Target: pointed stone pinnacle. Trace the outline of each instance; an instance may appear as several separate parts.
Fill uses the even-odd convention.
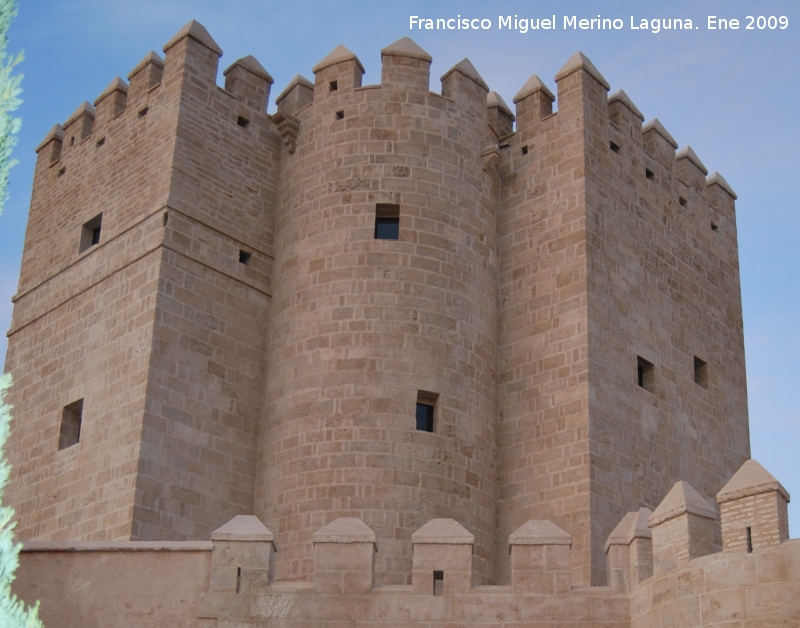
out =
[[[311,69],[315,74],[325,68],[345,61],[354,60],[363,73],[364,71],[364,67],[354,53],[344,46],[343,45],[339,45],[330,53]]]
[[[572,536],[549,520],[529,520],[509,536],[509,545],[572,545]]]
[[[606,542],[604,550],[607,553],[611,545],[628,545],[632,542],[634,538],[652,538],[652,533],[648,525],[648,519],[653,513],[649,508],[641,508],[637,511],[627,513],[609,536]]]
[[[366,525],[361,519],[354,517],[341,517],[328,524],[313,534],[312,539],[312,543],[376,543],[376,536],[373,530]]]
[[[474,535],[453,519],[433,519],[426,524],[412,535],[412,543],[419,544],[474,544]]]
[[[719,186],[734,199],[738,198],[736,194],[721,174],[714,170],[706,179],[706,183],[708,187],[715,184]]]
[[[253,541],[272,542],[274,539],[273,533],[262,523],[258,517],[251,515],[238,515],[211,534],[212,541]]]
[[[289,83],[279,95],[276,99],[276,104],[283,100],[293,88],[297,85],[301,85],[310,89],[313,90],[314,84],[300,74],[296,74]]]
[[[676,152],[676,160],[687,159],[695,165],[702,171],[705,176],[709,173],[706,168],[702,162],[690,146],[687,145]]]
[[[606,80],[589,59],[580,51],[572,55],[570,58],[555,76],[555,80],[557,81],[579,70],[584,70],[604,86],[607,90],[611,88]]]
[[[127,77],[129,80],[148,65],[152,63],[162,68],[164,67],[164,61],[155,51],[150,51],[129,73]]]
[[[238,66],[242,67],[257,76],[265,80],[271,84],[274,83],[274,79],[269,73],[258,61],[254,56],[250,55],[237,60],[224,70],[223,75],[227,76],[228,73]]]
[[[679,481],[673,487],[648,519],[648,524],[650,528],[683,514],[688,513],[711,519],[717,519],[716,509],[709,504],[691,485],[684,481]]]
[[[84,115],[88,115],[89,117],[94,118],[96,114],[96,110],[94,106],[87,101],[84,101],[67,119],[63,125],[64,128],[68,126],[79,118]]]
[[[538,91],[542,91],[551,100],[555,100],[555,97],[551,91],[541,80],[535,73],[526,82],[514,97],[513,102],[516,103]]]
[[[430,62],[432,57],[412,40],[408,37],[404,37],[384,48],[380,51],[382,56],[402,56],[424,60]]]
[[[624,90],[620,89],[609,96],[608,100],[608,104],[618,101],[622,103],[638,117],[644,122],[644,116],[631,100]]]
[[[451,73],[457,71],[474,81],[488,92],[489,88],[471,62],[466,58],[465,58],[454,66],[443,75],[442,75],[440,80],[444,81]]]
[[[173,36],[162,49],[165,53],[171,48],[186,37],[190,37],[218,54],[220,57],[224,53],[208,32],[203,25],[195,20],[192,20]]]
[[[777,479],[773,476],[756,460],[752,459],[745,462],[742,466],[725,485],[717,495],[717,503],[723,503],[731,500],[771,491],[779,492],[789,503],[789,494]]]
[[[492,108],[496,107],[509,116],[513,119],[516,118],[509,107],[503,99],[498,93],[494,91],[490,91],[487,95],[487,108]]]
[[[63,127],[59,124],[55,124],[50,130],[39,145],[36,147],[35,152],[39,152],[43,148],[52,140],[63,141],[64,135]]]
[[[678,144],[671,135],[657,118],[654,118],[644,125],[641,132],[644,134],[652,130],[657,133],[671,144],[675,150],[678,148]]]

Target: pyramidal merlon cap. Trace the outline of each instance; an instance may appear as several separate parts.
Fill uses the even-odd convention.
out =
[[[678,144],[671,135],[657,118],[654,118],[642,127],[642,132],[645,133],[651,130],[653,130],[673,146],[674,150],[678,148]]]
[[[238,66],[243,68],[255,75],[265,80],[271,84],[274,83],[274,79],[253,55],[249,55],[237,60],[224,70],[223,75],[226,75]]]
[[[457,71],[471,79],[489,92],[489,88],[471,62],[466,58],[465,58],[454,66],[443,75],[442,75],[440,80],[444,81],[450,74]]]
[[[453,519],[435,519],[430,521],[423,526],[412,535],[412,543],[419,544],[474,544],[474,535]]]
[[[503,99],[498,93],[494,91],[490,91],[487,95],[487,108],[494,108],[496,107],[508,115],[513,119],[514,115],[509,107]]]
[[[551,91],[541,80],[535,73],[526,82],[514,97],[512,102],[516,103],[536,92],[541,91],[548,96],[551,100],[555,100],[555,97]]]
[[[608,552],[610,545],[629,545],[636,538],[652,538],[652,533],[648,525],[648,519],[653,513],[649,508],[641,508],[637,511],[627,513],[609,536],[605,545],[604,551]]]
[[[610,95],[608,99],[608,104],[618,101],[622,103],[641,120],[644,121],[644,116],[636,106],[624,90],[620,89]]]
[[[555,76],[555,80],[557,81],[579,70],[583,70],[592,76],[608,90],[610,87],[606,80],[589,59],[581,52],[575,52],[568,60]]]
[[[312,539],[312,543],[376,543],[376,536],[373,530],[366,525],[361,519],[354,517],[341,517],[328,524],[313,534]]]
[[[708,187],[715,184],[718,185],[725,191],[734,199],[738,198],[736,194],[731,187],[720,173],[714,170],[706,179],[706,183]]]
[[[363,73],[365,69],[355,54],[343,45],[339,45],[330,53],[312,68],[312,70],[315,74],[325,68],[336,64],[351,60],[354,60]]]
[[[677,151],[675,157],[676,161],[682,159],[686,158],[700,169],[704,175],[708,174],[707,169],[691,147],[687,145]]]
[[[211,36],[203,25],[195,20],[191,20],[170,39],[163,47],[163,51],[166,52],[175,45],[186,37],[190,37],[215,52],[222,57],[223,51]]]
[[[712,506],[690,485],[684,481],[679,481],[673,487],[648,519],[648,524],[651,528],[658,524],[683,514],[688,513],[711,519],[717,519],[716,509]]]
[[[251,541],[272,542],[274,539],[273,533],[262,523],[258,517],[251,515],[238,515],[212,533],[212,541]]]
[[[404,37],[384,48],[380,51],[382,56],[400,56],[414,58],[424,60],[429,62],[432,61],[432,57],[412,40],[408,37]]]
[[[778,492],[789,502],[789,493],[776,478],[769,473],[757,460],[752,459],[745,462],[742,466],[726,484],[717,495],[717,501],[721,503],[770,491]]]

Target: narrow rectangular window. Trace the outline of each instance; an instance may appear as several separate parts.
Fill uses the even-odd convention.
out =
[[[650,392],[654,392],[655,376],[654,369],[654,365],[640,356],[637,356],[637,382],[639,387],[641,387]]]
[[[62,413],[62,418],[58,450],[62,450],[78,443],[80,438],[81,422],[82,422],[83,398],[64,407]]]
[[[696,383],[704,388],[708,388],[708,368],[706,362],[695,356],[694,359],[694,379]]]
[[[82,228],[79,250],[79,253],[82,253],[91,247],[99,243],[100,241],[102,221],[102,212],[84,224]]]
[[[399,240],[399,205],[395,204],[376,204],[375,228],[374,235],[375,239],[392,240]]]
[[[430,432],[434,432],[434,424],[436,403],[438,394],[425,391],[418,391],[416,407],[416,430]]]
[[[443,571],[433,571],[433,596],[443,596],[443,584],[444,576]]]
[[[747,526],[746,529],[747,553],[752,553],[753,551],[752,535],[752,531],[751,527]]]

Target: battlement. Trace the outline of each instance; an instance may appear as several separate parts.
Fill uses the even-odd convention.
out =
[[[160,621],[170,618],[178,625],[210,626],[280,619],[288,627],[315,621],[346,621],[381,626],[427,626],[432,621],[474,626],[497,620],[523,623],[535,620],[559,623],[579,622],[590,628],[613,626],[647,627],[660,617],[692,615],[696,627],[715,626],[721,618],[734,617],[763,623],[789,621],[796,617],[796,604],[784,593],[799,587],[800,545],[797,540],[755,544],[744,558],[735,549],[689,557],[703,531],[691,524],[669,527],[694,516],[715,521],[714,509],[686,483],[678,482],[654,512],[644,508],[626,515],[608,538],[605,550],[611,554],[609,586],[585,587],[571,581],[569,563],[572,536],[548,520],[530,520],[510,536],[511,585],[482,587],[474,582],[472,560],[475,537],[453,519],[432,519],[413,534],[411,585],[379,586],[374,582],[375,560],[383,547],[375,532],[357,517],[339,517],[314,533],[314,576],[307,584],[275,580],[275,535],[255,516],[237,516],[212,534],[212,543],[26,543],[21,556],[23,581],[16,586],[25,593],[35,583],[35,593],[50,592],[54,571],[46,567],[71,555],[69,577],[93,582],[88,592],[76,597],[68,587],[42,599],[45,618],[55,610],[77,624],[85,611],[79,600],[108,619],[117,616],[107,600],[133,598],[148,590],[148,600],[156,600]],[[788,497],[774,478],[752,459],[744,465],[719,495],[721,505],[772,491]],[[174,576],[182,580],[182,605],[172,604],[161,583]],[[122,566],[121,558],[150,572],[146,581],[134,582]],[[115,596],[102,595],[103,578],[126,583]],[[775,523],[775,512],[767,508],[749,512],[763,524]],[[664,560],[664,551],[678,547],[671,560]],[[38,580],[27,580],[31,571],[40,575]],[[137,607],[136,601],[125,603],[126,608]]]

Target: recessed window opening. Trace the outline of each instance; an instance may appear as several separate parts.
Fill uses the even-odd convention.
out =
[[[506,142],[504,143],[499,144],[499,148],[500,150],[508,148],[510,146],[510,142]]]
[[[105,137],[101,137],[96,143],[96,147],[98,147],[98,148],[104,145],[106,139]]]
[[[712,221],[710,226],[711,226],[712,231],[717,231],[718,229],[718,224]]]
[[[251,262],[252,253],[244,250],[239,250],[239,263],[249,266]]]
[[[654,365],[650,362],[639,356],[637,356],[637,380],[638,386],[650,392],[654,391],[655,378]]]
[[[64,175],[66,171],[66,167],[62,167],[58,172],[58,175],[56,176],[60,177]]]
[[[618,153],[620,150],[620,146],[614,142],[610,140],[610,150],[615,153]]]
[[[433,571],[433,596],[443,596],[443,582],[444,576],[443,571]]]
[[[438,397],[438,394],[425,391],[418,391],[416,407],[416,430],[421,431],[430,432],[434,432],[434,425],[436,401]]]
[[[340,120],[344,119],[344,111],[342,110],[336,112],[335,117],[337,121]]]
[[[242,569],[241,567],[237,567],[237,576],[236,587],[235,591],[237,594],[241,592],[241,583]]]
[[[747,554],[748,553],[752,553],[753,551],[752,534],[752,529],[749,525],[746,529]]]
[[[338,89],[338,82],[336,81],[331,81],[329,84],[329,92],[337,91]]]
[[[238,116],[237,123],[237,125],[243,128],[247,128],[248,124],[249,125],[250,121],[242,116]]]
[[[74,146],[75,142],[75,138],[73,135],[70,139],[70,146]]]
[[[145,107],[141,109],[138,111],[138,115],[141,117],[145,116],[148,112],[148,108],[146,105]]]
[[[395,204],[376,204],[375,230],[374,235],[375,239],[392,240],[399,240],[399,205]]]
[[[648,180],[654,180],[655,176],[654,172],[647,168],[645,170],[645,175]]]
[[[87,222],[82,227],[79,251],[80,254],[100,242],[102,221],[102,212]]]
[[[694,379],[696,383],[704,388],[708,388],[708,367],[706,362],[695,356],[694,359]]]
[[[528,146],[526,145],[521,148],[521,151],[522,155],[527,155],[528,153]]]
[[[163,226],[167,227],[169,217],[168,214],[168,212],[164,212],[163,217]]]
[[[684,207],[688,205],[688,200],[681,196],[679,196],[679,204]]]
[[[83,399],[79,400],[69,404],[63,408],[60,435],[58,449],[59,451],[76,444],[79,442],[82,418],[83,403]]]

